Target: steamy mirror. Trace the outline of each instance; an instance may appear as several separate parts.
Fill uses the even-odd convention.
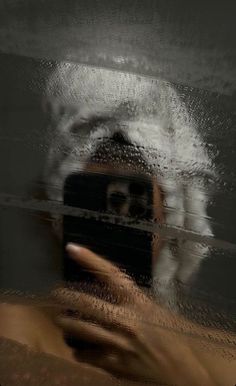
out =
[[[98,60],[80,60],[68,60],[66,53],[60,60],[42,59],[23,51],[24,57],[17,52],[0,55],[0,77],[2,86],[0,92],[0,156],[1,162],[0,215],[0,298],[0,384],[5,385],[106,385],[230,385],[235,383],[235,294],[234,273],[236,268],[234,231],[235,223],[235,144],[233,98],[230,87],[224,92],[184,85],[170,77],[138,70],[117,65],[99,66]],[[14,369],[9,371],[10,364],[14,361]],[[53,59],[59,56],[53,51]]]

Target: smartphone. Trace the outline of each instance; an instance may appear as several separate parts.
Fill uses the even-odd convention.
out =
[[[93,274],[87,272],[70,258],[65,249],[65,245],[69,242],[73,242],[87,247],[113,262],[118,266],[136,281],[138,285],[148,287],[151,285],[152,273],[152,232],[125,226],[122,222],[117,224],[102,220],[104,214],[114,214],[123,218],[129,217],[135,220],[152,220],[153,216],[153,188],[151,179],[131,174],[127,175],[122,175],[118,173],[107,174],[84,171],[70,174],[66,179],[64,185],[64,204],[72,207],[90,210],[97,213],[97,218],[85,218],[82,216],[75,216],[65,215],[63,219],[64,271],[64,279],[68,282],[78,283],[81,282],[90,282],[94,280]]]

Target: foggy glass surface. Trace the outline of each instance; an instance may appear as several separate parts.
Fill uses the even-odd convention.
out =
[[[142,6],[137,4],[138,15],[132,23],[133,6],[127,6],[127,13],[115,7],[113,12],[88,8],[74,4],[61,26],[58,21],[66,8],[61,0],[57,13],[43,2],[32,12],[19,4],[2,2],[1,7],[10,20],[14,20],[18,34],[4,21],[1,26],[0,83],[0,161],[1,180],[0,197],[0,277],[1,297],[3,302],[29,303],[44,299],[63,279],[63,215],[72,214],[81,218],[93,218],[99,223],[119,224],[129,232],[151,232],[153,236],[150,248],[154,248],[156,239],[163,241],[155,255],[149,287],[156,302],[204,326],[213,327],[226,332],[235,332],[235,217],[235,191],[236,187],[235,162],[235,86],[233,34],[229,9],[223,14],[217,30],[216,25],[219,18],[216,10],[210,25],[206,21],[213,10],[207,7],[202,18],[189,9],[190,21],[179,12],[174,20],[173,12],[160,2],[160,9],[150,12],[155,3],[150,4],[150,9],[141,17]],[[109,185],[107,200],[114,190],[122,193],[126,200],[120,212],[115,205],[109,203],[107,217],[98,212],[75,211],[63,205],[63,184],[70,173],[84,170],[86,162],[104,138],[112,138],[116,132],[122,133],[128,144],[124,144],[126,156],[113,160],[112,174],[117,171],[127,179],[127,155],[130,151],[130,170],[142,171],[152,179],[156,177],[163,199],[163,220],[156,215],[143,221],[131,214],[130,188],[123,180]],[[106,162],[96,154],[96,175],[104,175]],[[131,159],[139,151],[145,159],[144,167]],[[135,191],[133,195],[147,205],[146,192],[140,194]],[[228,31],[222,32],[221,24],[224,17],[228,22]],[[91,200],[98,200],[98,191],[91,191]],[[222,60],[221,69],[215,67],[220,53]],[[93,39],[92,25],[96,25],[97,39]],[[208,40],[204,41],[204,33],[209,27]],[[81,15],[81,23],[76,24],[76,16]],[[107,37],[108,24],[113,32]],[[213,32],[217,31],[218,43]],[[105,247],[110,240],[104,240]]]

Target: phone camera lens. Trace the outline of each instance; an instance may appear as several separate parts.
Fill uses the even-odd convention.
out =
[[[127,196],[124,193],[120,192],[114,192],[110,194],[109,198],[109,202],[110,206],[116,209],[121,207],[126,201],[127,200]]]
[[[142,195],[144,194],[146,189],[145,190],[145,186],[146,185],[142,184],[136,182],[134,182],[130,184],[129,190],[131,195]]]
[[[146,210],[145,206],[144,206],[140,204],[132,204],[130,207],[129,212],[132,217],[142,217],[146,214]]]

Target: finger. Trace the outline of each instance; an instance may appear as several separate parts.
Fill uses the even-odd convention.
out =
[[[82,320],[65,317],[58,317],[57,322],[63,329],[65,331],[71,334],[76,338],[85,341],[99,345],[106,346],[119,351],[121,350],[127,352],[134,352],[132,346],[127,339],[120,335],[115,332],[112,332],[96,324],[83,321]]]
[[[108,285],[110,289],[118,295],[123,295],[123,298],[131,300],[137,292],[140,292],[138,288],[132,280],[124,273],[117,267],[109,261],[99,256],[91,251],[87,249],[74,244],[69,243],[66,248],[72,258],[76,261],[82,266],[92,272],[99,280]]]
[[[113,353],[112,350],[107,350],[99,348],[81,350],[77,350],[74,354],[78,362],[82,362],[87,363],[93,366],[104,370],[114,376],[119,378],[121,376],[127,377],[127,364],[129,361],[129,356],[125,358],[126,361],[123,359],[126,355],[118,355],[117,353]],[[124,366],[124,360],[126,363]]]
[[[131,310],[109,303],[101,299],[92,296],[85,293],[82,293],[65,288],[61,289],[58,289],[54,291],[53,295],[57,302],[70,308],[78,313],[80,317],[94,322],[102,325],[111,327],[115,330],[120,331],[129,335],[132,335],[132,328],[137,320],[137,316],[135,312]]]
[[[62,305],[65,305],[66,307],[78,312],[80,316],[85,317],[83,318],[91,319],[100,323],[111,323],[114,318],[115,320],[115,315],[117,315],[119,310],[117,306],[106,301],[85,293],[80,292],[65,288],[54,290],[53,294],[52,294],[56,301]]]
[[[130,380],[132,385],[136,385],[136,381],[140,385],[148,384],[149,386],[154,385],[148,377],[143,376],[144,371],[143,366],[138,357],[135,353],[127,353],[121,350],[120,351],[109,349],[96,349],[91,350],[87,350],[79,351],[75,353],[76,357],[79,362],[84,362],[96,367],[104,370],[114,376],[118,379],[120,378],[122,386],[125,379],[125,384],[130,384]],[[145,366],[145,372],[147,371]]]

